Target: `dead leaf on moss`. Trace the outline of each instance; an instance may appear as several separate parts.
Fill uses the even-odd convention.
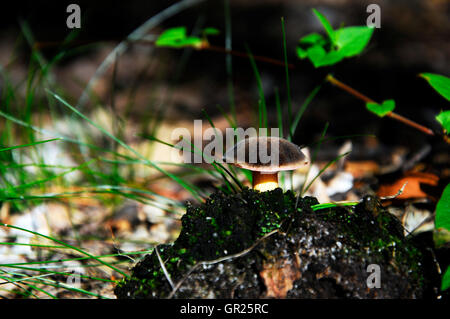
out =
[[[285,298],[288,291],[292,289],[294,281],[300,278],[301,274],[297,265],[290,264],[285,258],[274,263],[266,264],[265,263],[264,268],[260,273],[260,274],[264,281],[266,288],[267,288],[266,297],[281,298]]]

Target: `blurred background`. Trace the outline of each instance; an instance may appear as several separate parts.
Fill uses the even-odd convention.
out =
[[[285,18],[289,62],[296,64],[296,69],[291,73],[293,105],[298,107],[313,88],[330,72],[343,81],[376,100],[396,99],[398,112],[431,127],[436,127],[434,114],[445,107],[445,102],[416,75],[421,72],[449,73],[450,34],[449,2],[444,0],[353,1],[349,0],[307,1],[276,0],[250,1],[231,0],[230,13],[233,50],[246,52],[245,45],[255,54],[283,60],[281,23],[280,18]],[[151,44],[135,44],[118,60],[115,78],[115,107],[119,113],[126,108],[127,98],[134,82],[139,82],[139,87],[135,89],[133,108],[127,114],[127,122],[149,116],[149,98],[160,99],[164,88],[170,86],[174,94],[165,103],[167,120],[201,118],[201,109],[205,108],[211,116],[218,112],[217,103],[226,109],[229,104],[225,55],[219,52],[163,49],[154,50]],[[82,15],[82,26],[64,57],[54,67],[55,79],[72,99],[77,99],[101,62],[115,45],[148,19],[176,1],[95,1],[79,1]],[[64,40],[71,31],[65,26],[67,1],[20,1],[8,10],[2,10],[1,29],[1,65],[8,65],[14,56],[14,78],[21,78],[27,71],[31,53],[30,45],[22,35],[20,21],[27,24],[43,56],[48,60],[60,52]],[[329,130],[335,134],[375,133],[382,141],[398,143],[416,147],[422,143],[422,136],[389,120],[381,121],[367,114],[359,101],[338,90],[327,87],[316,99],[305,115],[309,118],[297,129],[296,140],[305,143],[311,142],[320,133],[326,121],[331,123]],[[314,69],[310,62],[296,58],[295,49],[300,37],[313,31],[323,33],[323,28],[310,9],[315,7],[326,16],[334,27],[365,24],[368,14],[365,9],[373,2],[381,6],[381,28],[375,32],[371,43],[362,56],[346,60],[332,68]],[[170,27],[186,25],[188,32],[194,33],[205,27],[213,27],[221,30],[221,35],[209,38],[213,45],[225,47],[225,6],[223,1],[205,1],[163,21],[149,32],[155,35]],[[257,103],[257,86],[248,58],[233,57],[233,83],[237,109],[248,111]],[[270,112],[274,112],[274,88],[278,87],[281,95],[285,97],[285,77],[283,68],[265,63],[258,63]],[[106,105],[110,104],[111,80],[107,73],[94,88],[100,102]],[[354,121],[361,118],[365,121]]]

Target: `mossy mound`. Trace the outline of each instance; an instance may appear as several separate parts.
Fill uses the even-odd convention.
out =
[[[186,214],[182,217],[182,231],[173,245],[158,245],[159,255],[176,289],[172,288],[156,253],[147,256],[134,267],[131,278],[120,282],[114,290],[118,298],[261,298],[265,297],[296,298],[419,298],[423,296],[425,282],[422,266],[422,254],[414,245],[403,237],[402,229],[397,219],[384,211],[374,198],[368,197],[353,209],[338,207],[313,212],[310,207],[318,202],[315,198],[308,197],[297,199],[291,191],[283,193],[281,189],[262,193],[245,188],[241,193],[230,195],[219,193],[213,194],[206,203],[196,207],[188,205]],[[366,281],[371,273],[366,271],[369,265],[378,265],[380,270],[380,288],[369,288]]]

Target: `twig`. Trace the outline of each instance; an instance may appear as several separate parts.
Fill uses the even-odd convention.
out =
[[[208,44],[201,47],[202,50],[207,50],[222,53],[230,54],[238,57],[249,58],[249,55],[246,53],[234,50],[225,49],[225,48]],[[265,62],[271,64],[279,66],[285,67],[285,62],[279,60],[264,56],[258,56],[254,55],[253,58],[257,61]],[[286,66],[290,69],[294,69],[295,68],[293,64],[289,64]]]
[[[235,258],[241,257],[245,255],[251,251],[261,242],[274,234],[279,232],[279,229],[277,229],[260,238],[252,245],[248,248],[238,253],[230,255],[225,256],[214,260],[208,261],[203,261],[199,262],[192,267],[182,279],[178,282],[177,283],[170,294],[169,293],[168,299],[171,299],[183,283],[190,275],[194,271],[201,266],[210,265],[218,263]]]
[[[114,63],[115,59],[126,51],[129,45],[129,43],[137,40],[141,38],[150,30],[168,18],[188,8],[206,0],[183,0],[172,5],[149,19],[127,36],[127,38],[119,43],[108,55],[98,68],[93,76],[89,81],[86,87],[82,93],[78,101],[77,106],[82,107],[87,101],[91,88],[110,66],[110,65]]]
[[[380,200],[389,200],[394,199],[402,194],[407,184],[407,183],[406,181],[403,185],[395,195],[380,197]]]
[[[170,285],[171,285],[172,289],[174,289],[174,285],[170,275],[167,270],[163,261],[162,260],[158,251],[158,247],[155,247],[155,251],[159,261],[162,269],[166,278]]]
[[[327,81],[341,89],[345,91],[366,103],[374,103],[378,104],[377,102],[351,87],[344,83],[338,80],[329,74],[326,78]],[[385,116],[387,116],[401,122],[422,132],[428,135],[433,136],[435,135],[432,130],[409,119],[394,112],[390,112]]]

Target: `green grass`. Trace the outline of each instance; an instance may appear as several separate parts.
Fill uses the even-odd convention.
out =
[[[12,83],[8,65],[0,66],[0,74],[2,83],[0,121],[0,206],[7,202],[11,204],[12,214],[20,213],[43,202],[57,202],[63,200],[76,201],[83,197],[100,199],[105,206],[116,206],[127,199],[154,206],[167,212],[174,218],[180,218],[179,209],[185,206],[181,203],[153,192],[133,181],[135,166],[144,165],[159,173],[164,177],[170,178],[191,193],[193,198],[202,201],[205,195],[187,180],[190,175],[212,174],[220,179],[220,175],[216,170],[187,165],[163,162],[153,162],[132,148],[124,141],[120,126],[114,123],[114,132],[108,131],[67,101],[64,90],[53,80],[53,67],[66,57],[80,53],[80,47],[73,51],[66,50],[64,44],[61,51],[47,61],[37,49],[31,31],[25,22],[21,22],[22,34],[18,41],[28,43],[31,54],[28,72],[24,80]],[[97,268],[109,268],[118,279],[128,276],[128,268],[132,261],[128,259],[123,260],[123,256],[139,256],[149,252],[121,253],[96,256],[82,247],[83,238],[77,238],[76,244],[70,244],[64,240],[17,226],[0,223],[1,229],[15,229],[57,244],[33,243],[18,243],[2,239],[0,246],[28,246],[38,253],[45,261],[31,261],[20,263],[4,263],[0,265],[1,279],[5,282],[0,288],[3,292],[10,292],[4,284],[8,282],[17,296],[36,298],[38,295],[53,298],[58,298],[51,290],[55,288],[68,290],[76,294],[102,298],[98,293],[68,286],[61,277],[67,277],[72,274],[64,270],[63,261],[83,261],[82,267]],[[42,144],[56,143],[75,161],[75,165],[48,163],[43,152]],[[90,125],[111,140],[108,144],[98,144],[98,138],[74,128]],[[64,121],[69,128],[73,128],[71,137],[48,128],[56,121]],[[79,275],[85,281],[116,282],[108,278],[92,275]],[[66,256],[80,254],[86,257],[64,258],[55,261],[47,260],[57,251]],[[75,184],[66,179],[67,174],[77,172],[82,175]],[[180,174],[174,175],[161,167],[170,166],[181,170]],[[156,117],[149,133],[156,134],[158,120]],[[48,263],[57,264],[55,268],[42,267]],[[119,168],[131,167],[126,175]],[[119,151],[119,146],[128,151],[128,156]],[[59,192],[52,191],[55,186],[63,191]],[[12,56],[10,64],[15,63],[16,57]],[[48,115],[45,121],[45,128],[42,115]],[[24,162],[25,156],[32,162]],[[152,247],[153,243],[147,243],[146,247]],[[74,238],[68,238],[69,242],[74,242]],[[122,238],[113,241],[123,242]],[[23,97],[19,91],[25,91]]]

